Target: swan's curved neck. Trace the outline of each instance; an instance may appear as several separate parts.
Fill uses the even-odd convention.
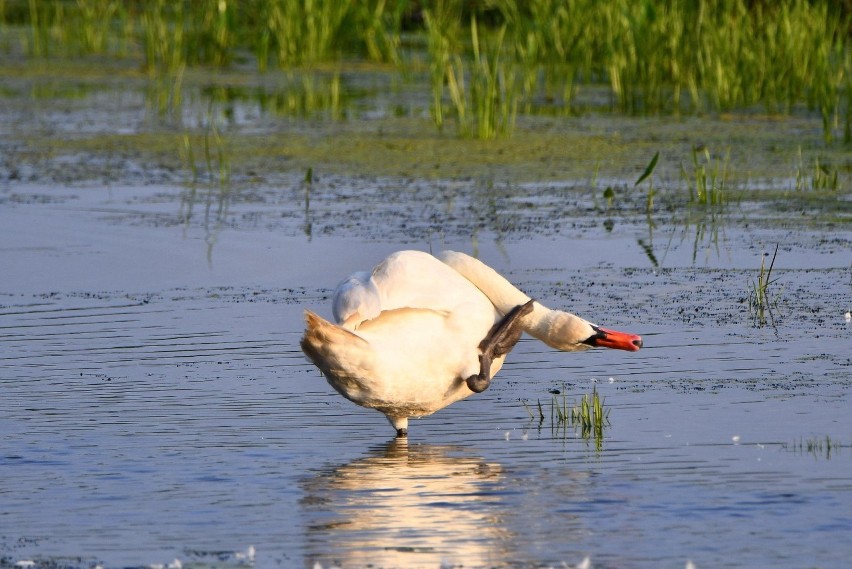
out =
[[[532,312],[523,318],[522,323],[525,331],[554,348],[562,350],[571,350],[578,349],[578,344],[589,337],[593,332],[592,325],[585,320],[570,313],[557,310],[552,310],[536,301]],[[438,257],[445,263],[467,278],[488,297],[500,313],[505,314],[516,306],[526,303],[530,298],[496,271],[478,260],[465,254],[446,250]]]

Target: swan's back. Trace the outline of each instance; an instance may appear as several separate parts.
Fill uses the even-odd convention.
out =
[[[420,308],[438,311],[452,312],[465,305],[467,309],[496,316],[492,302],[466,278],[428,253],[417,251],[400,251],[387,256],[370,274],[363,272],[355,273],[336,287],[333,301],[335,321],[350,329],[356,329],[364,322],[374,318],[384,311],[406,308]]]

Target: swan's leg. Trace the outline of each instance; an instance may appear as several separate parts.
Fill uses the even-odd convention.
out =
[[[523,331],[521,323],[521,318],[533,310],[533,299],[524,304],[516,306],[491,328],[488,334],[480,344],[480,374],[467,377],[466,382],[471,391],[479,393],[487,389],[490,384],[491,378],[490,372],[492,361],[495,357],[500,357],[510,352],[519,340]]]
[[[408,417],[399,417],[388,415],[386,415],[389,421],[396,430],[396,437],[401,438],[407,437],[408,433]]]

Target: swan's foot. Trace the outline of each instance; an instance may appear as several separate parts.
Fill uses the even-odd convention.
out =
[[[480,393],[489,387],[491,380],[490,370],[493,359],[509,353],[519,341],[523,331],[520,321],[522,317],[532,312],[534,300],[530,300],[525,304],[516,306],[494,325],[479,346],[481,353],[479,358],[480,364],[480,374],[467,377],[466,382],[471,391]]]

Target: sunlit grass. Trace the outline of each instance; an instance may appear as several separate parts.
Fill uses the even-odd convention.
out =
[[[432,109],[437,127],[442,129],[446,118],[444,96],[452,105],[463,136],[487,138],[511,134],[516,111],[569,113],[575,110],[576,95],[588,85],[608,85],[612,109],[638,115],[719,112],[763,106],[771,114],[811,113],[821,122],[825,141],[852,140],[852,59],[849,6],[825,0],[786,0],[769,4],[744,0],[715,1],[551,0],[473,2],[438,0],[416,3],[405,0],[366,0],[362,2],[279,0],[200,0],[193,2],[91,0],[48,2],[29,0],[14,10],[0,9],[1,26],[16,24],[27,28],[25,51],[35,57],[75,57],[87,54],[140,57],[151,74],[173,76],[186,65],[232,66],[251,57],[262,72],[271,65],[288,69],[361,58],[392,63],[405,76],[417,71],[424,51],[432,81]]]
[[[594,387],[591,393],[582,395],[580,399],[569,403],[565,387],[560,391],[554,393],[549,406],[543,405],[539,399],[535,408],[530,407],[525,401],[521,402],[532,420],[538,420],[540,427],[544,422],[548,411],[551,431],[555,434],[560,433],[564,436],[569,428],[573,429],[579,437],[587,441],[594,440],[597,450],[602,449],[605,428],[610,424],[609,419],[610,409],[605,407],[604,401]]]

